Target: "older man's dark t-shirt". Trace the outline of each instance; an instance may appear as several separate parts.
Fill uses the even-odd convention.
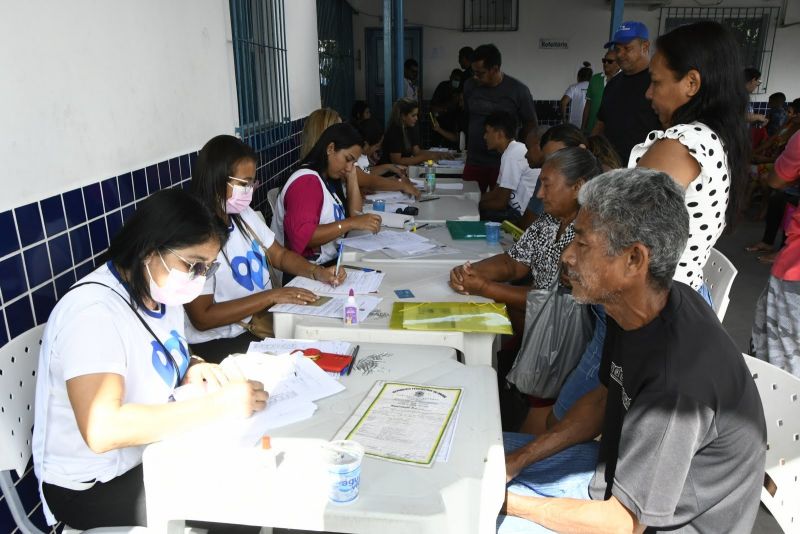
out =
[[[766,433],[763,411],[758,391],[741,353],[724,330],[710,306],[689,286],[675,282],[670,292],[668,302],[658,317],[644,327],[625,332],[610,316],[599,377],[609,390],[597,469],[590,485],[592,499],[606,499],[613,495],[651,532],[664,531],[687,533],[721,532],[750,534],[756,516],[764,474]]]
[[[597,118],[604,123],[605,127],[603,132],[617,152],[621,159],[623,166],[627,166],[631,149],[637,144],[644,142],[648,132],[662,128],[657,117],[645,95],[650,83],[650,72],[646,69],[642,72],[632,75],[621,73],[608,81],[604,91],[602,101]]]
[[[518,80],[504,73],[502,81],[497,86],[491,87],[479,85],[474,78],[465,82],[464,91],[465,110],[468,117],[467,164],[500,167],[500,154],[494,151],[489,151],[483,138],[485,120],[494,111],[505,111],[517,120],[518,125],[522,127],[527,123],[536,122],[537,118],[533,100],[529,88]]]

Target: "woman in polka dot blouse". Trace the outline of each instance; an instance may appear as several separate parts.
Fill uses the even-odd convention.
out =
[[[651,83],[646,94],[665,129],[650,132],[646,140],[632,149],[629,166],[642,166],[667,172],[686,189],[685,202],[690,215],[690,236],[673,279],[690,285],[710,301],[710,296],[703,282],[702,272],[712,247],[735,212],[737,196],[746,180],[749,147],[744,116],[748,97],[740,81],[741,65],[737,54],[730,52],[738,49],[735,40],[727,29],[715,22],[701,22],[677,28],[656,40],[656,52],[650,64]]]

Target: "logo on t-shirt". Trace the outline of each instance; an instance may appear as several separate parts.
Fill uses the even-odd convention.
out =
[[[155,340],[151,341],[152,351],[152,364],[157,373],[168,386],[173,387],[185,373],[188,367],[189,357],[188,351],[185,339],[181,337],[177,331],[173,329],[170,333],[170,337],[162,341],[164,346],[171,354],[165,354],[161,344]],[[176,369],[179,375],[176,377]]]
[[[630,398],[625,391],[624,386],[623,370],[622,367],[617,365],[613,362],[611,362],[610,373],[610,378],[619,384],[621,391],[621,396],[623,405],[626,411],[629,409],[631,399]]]
[[[232,276],[237,283],[249,291],[254,291],[256,288],[264,290],[269,279],[268,270],[268,263],[257,242],[254,239],[251,243],[251,249],[243,256],[234,256],[230,261]]]

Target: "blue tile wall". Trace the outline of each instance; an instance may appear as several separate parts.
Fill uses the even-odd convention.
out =
[[[112,177],[103,177],[100,181],[0,213],[0,346],[34,326],[45,322],[56,303],[77,280],[90,273],[99,262],[99,257],[135,210],[136,203],[158,190],[168,187],[185,187],[189,185],[197,153],[192,152]],[[299,148],[299,139],[304,123],[302,119],[246,139],[259,155],[258,173],[263,185],[256,191],[253,206],[268,213],[267,191],[284,183],[296,167]],[[22,478],[16,482],[31,520],[44,531],[49,531],[42,512],[33,472],[30,468]],[[4,500],[0,496],[0,532],[17,532]]]

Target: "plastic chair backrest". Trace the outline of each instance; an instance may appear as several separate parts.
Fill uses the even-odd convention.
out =
[[[269,190],[267,194],[267,198],[273,217],[275,216],[276,210],[276,204],[280,191],[280,187],[274,188]]]
[[[713,305],[720,322],[724,319],[730,300],[729,294],[734,280],[738,271],[728,258],[716,249],[712,248],[707,262],[703,270],[703,278],[710,291]]]
[[[800,451],[800,379],[781,369],[757,358],[745,355],[745,360],[758,388],[762,401],[767,428],[767,445],[765,486],[762,490],[761,500],[785,532],[800,533]]]

